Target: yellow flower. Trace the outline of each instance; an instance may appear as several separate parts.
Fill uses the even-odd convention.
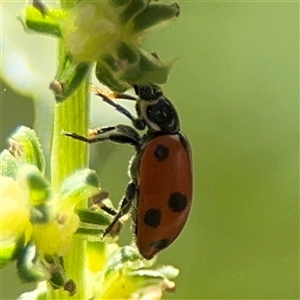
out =
[[[0,218],[1,222],[0,239],[0,250],[1,268],[10,261],[14,259],[18,256],[19,250],[21,250],[23,246],[29,239],[32,231],[32,227],[30,221],[30,210],[27,196],[20,187],[17,181],[9,177],[1,176],[0,180],[1,188],[1,197],[0,199],[1,203]]]
[[[74,212],[70,211],[70,212],[62,214],[58,212],[53,220],[48,223],[44,224],[35,224],[33,231],[33,236],[36,244],[41,254],[55,255],[62,256],[66,255],[70,249],[72,243],[73,235],[79,227],[79,218]]]
[[[116,39],[120,37],[120,32],[118,24],[118,16],[114,7],[105,2],[81,2],[73,8],[70,12],[69,18],[63,21],[61,21],[62,29],[67,47],[74,58],[79,61],[92,62],[98,60],[102,53],[112,52],[114,49]]]
[[[9,177],[1,176],[1,209],[0,213],[1,219],[1,243],[10,241],[13,242],[23,234],[26,233],[26,241],[30,235],[31,231],[30,214],[30,208],[27,196],[24,192],[20,187],[17,181]]]
[[[98,273],[99,277],[96,283],[93,298],[98,300],[103,299],[160,299],[164,291],[173,292],[176,284],[171,280],[177,276],[179,271],[171,266],[164,266],[156,269],[152,269],[155,259],[149,260],[142,259],[137,248],[129,246],[125,246],[119,248],[112,252],[106,261],[103,271]]]

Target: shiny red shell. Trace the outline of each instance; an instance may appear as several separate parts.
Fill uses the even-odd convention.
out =
[[[189,144],[187,140],[183,134],[168,134],[156,136],[146,143],[144,149],[139,153],[138,178],[138,190],[135,221],[136,225],[136,243],[142,255],[147,259],[151,259],[156,253],[165,248],[173,242],[182,230],[187,220],[191,205],[192,199],[192,175],[191,154]]]

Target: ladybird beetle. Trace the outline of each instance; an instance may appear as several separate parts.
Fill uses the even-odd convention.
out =
[[[96,89],[96,94],[109,104],[132,121],[134,128],[127,125],[108,126],[93,130],[87,138],[74,133],[63,132],[68,136],[85,142],[92,143],[108,140],[118,143],[133,145],[137,151],[131,161],[129,171],[131,180],[127,186],[124,196],[120,203],[120,209],[116,212],[112,223],[108,226],[103,235],[114,235],[120,226],[120,219],[131,211],[131,217],[134,224],[133,228],[138,249],[144,258],[150,259],[157,253],[172,243],[181,232],[187,220],[192,200],[192,166],[190,145],[184,134],[180,132],[179,117],[173,104],[164,95],[160,87],[153,84],[133,85],[137,98],[126,95],[109,94],[115,98],[124,98],[135,100],[137,117],[133,116],[128,110],[113,101],[111,97]],[[146,129],[146,133],[141,136],[136,129],[141,130]],[[103,209],[112,214],[111,209]]]

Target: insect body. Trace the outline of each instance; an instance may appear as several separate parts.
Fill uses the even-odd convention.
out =
[[[131,180],[127,187],[119,209],[112,222],[105,231],[104,235],[113,234],[121,218],[131,210],[131,216],[133,221],[137,247],[145,259],[151,259],[156,253],[170,245],[181,232],[185,224],[190,210],[192,198],[192,178],[191,151],[187,138],[181,133],[178,115],[173,105],[163,94],[160,88],[153,84],[133,86],[137,95],[136,104],[137,117],[132,116],[130,112],[99,91],[97,93],[104,101],[113,106],[120,112],[132,120],[135,129],[130,126],[124,125],[110,126],[94,130],[88,138],[72,133],[65,132],[64,135],[90,143],[109,140],[119,143],[135,145],[136,153],[131,162],[130,171]],[[136,129],[141,130],[147,128],[145,135],[140,136]],[[117,95],[119,99],[123,95]]]

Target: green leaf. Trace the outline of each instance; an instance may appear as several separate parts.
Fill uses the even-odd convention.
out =
[[[18,160],[22,162],[34,165],[40,170],[43,174],[45,170],[45,160],[42,151],[40,143],[36,135],[35,131],[25,126],[20,126],[16,131],[9,140],[10,146],[9,152]]]
[[[138,15],[133,19],[134,29],[135,33],[147,30],[153,27],[161,25],[163,22],[167,23],[173,21],[177,16],[178,18],[180,10],[178,4],[174,3],[170,5],[160,4],[156,4],[150,5]]]
[[[112,71],[102,63],[98,62],[96,66],[96,76],[99,81],[108,87],[113,91],[117,92],[122,93],[129,89],[130,85],[118,79],[117,80],[117,76],[114,76]]]
[[[5,176],[15,178],[18,170],[16,158],[7,150],[6,149],[2,151],[0,155],[0,171],[2,176]]]
[[[131,1],[131,2],[127,7],[121,14],[120,12],[120,19],[123,24],[127,22],[138,14],[145,9],[150,2],[152,0],[134,0],[136,1]]]
[[[133,46],[128,43],[121,41],[117,44],[116,51],[117,49],[117,54],[119,58],[120,59],[129,63],[129,64],[133,64],[139,61],[139,54],[136,47]]]
[[[176,268],[172,266],[168,266],[170,265],[166,266],[163,266],[157,269],[156,270],[156,271],[161,273],[165,275],[164,276],[168,278],[168,279],[172,279],[177,277],[179,274],[179,270]]]
[[[102,56],[102,60],[106,63],[113,72],[115,72],[119,71],[119,69],[117,65],[117,62],[113,55],[110,53],[108,54],[106,54]]]
[[[136,84],[146,84],[150,82],[152,83],[161,84],[166,83],[168,75],[172,66],[173,62],[165,63],[157,59],[155,55],[149,53],[142,49],[139,49],[140,60],[139,64],[128,67],[120,77],[126,82],[130,82]]]
[[[111,6],[115,7],[119,7],[124,5],[132,1],[130,0],[108,0],[108,2]]]
[[[47,34],[56,37],[61,38],[62,34],[59,22],[69,17],[67,11],[50,8],[44,16],[38,9],[34,7],[29,5],[27,6],[23,17],[19,17],[20,22],[21,21],[25,28],[33,31],[38,33]]]
[[[150,260],[146,260],[142,258],[137,248],[129,246],[123,246],[125,247],[121,247],[112,254],[109,258],[107,262],[107,268],[106,268],[104,276],[107,277],[113,275],[114,272],[119,272],[122,268],[125,273],[125,269],[128,268],[128,272],[134,270],[136,270],[142,268],[147,268],[153,265],[155,259]]]
[[[155,54],[151,54],[141,48],[139,49],[132,47],[124,43],[119,43],[118,50],[119,54],[129,65],[121,71],[116,68],[116,61],[111,54],[106,60],[107,65],[98,62],[96,66],[96,76],[99,81],[115,92],[123,93],[130,88],[132,84],[146,84],[150,82],[153,83],[161,84],[165,83],[174,61],[166,63],[163,62],[158,59]]]
[[[35,166],[31,165],[24,165],[19,171],[18,178],[23,186],[28,189],[30,202],[33,206],[37,207],[44,204],[51,199],[52,195],[50,184],[46,178],[43,175]]]
[[[58,196],[60,201],[59,203],[62,209],[69,209],[74,206],[79,202],[85,200],[94,196],[100,192],[99,185],[99,179],[95,171],[88,169],[83,169],[78,171],[77,171],[66,179],[63,183],[60,191]]]
[[[19,181],[21,186],[28,195],[29,201],[32,206],[31,207],[30,221],[34,224],[40,224],[47,223],[50,219],[52,215],[53,207],[53,203],[49,201],[52,200],[52,192],[50,184],[41,172],[35,166],[31,165],[24,165],[19,169],[18,176],[17,180]]]
[[[83,227],[79,227],[76,232],[76,234],[81,236],[85,239],[88,238],[92,238],[94,241],[94,239],[100,242],[101,240],[101,235],[103,234],[104,230],[104,229],[98,226],[97,228],[93,228],[87,227],[88,228]]]
[[[57,102],[62,102],[73,93],[79,86],[83,82],[90,72],[90,69],[93,63],[87,63],[83,62],[79,63],[75,62],[70,54],[67,54],[64,59],[63,62],[59,67],[57,74],[54,81],[50,85],[50,89],[54,92]]]
[[[44,257],[49,265],[49,269],[51,269],[51,277],[49,280],[49,281],[51,285],[54,289],[58,289],[64,286],[66,282],[67,281],[65,272],[62,266],[62,257],[60,260],[58,257],[54,256],[55,257],[48,255]]]
[[[111,218],[110,218],[104,214],[101,210],[99,211],[94,211],[90,209],[79,209],[75,211],[77,212],[76,213],[79,217],[81,222],[103,226],[108,226],[111,222]]]
[[[158,280],[171,279],[175,278],[178,276],[179,272],[180,271],[172,266],[165,266],[158,269],[150,270],[152,269],[142,269],[133,271],[130,273],[132,276],[136,276],[143,277],[144,279],[148,278],[149,280],[152,279],[156,281]]]
[[[47,223],[51,220],[53,207],[52,205],[48,203],[44,203],[44,204],[33,206],[32,207],[30,213],[30,222],[33,224],[43,224]]]
[[[51,276],[49,272],[41,263],[38,258],[35,245],[31,242],[29,242],[25,247],[23,250],[21,255],[18,260],[16,265],[18,274],[23,283],[30,282],[37,282],[43,280],[45,280],[51,278]]]
[[[17,259],[21,253],[24,246],[25,240],[25,236],[23,233],[20,237],[12,242],[9,242],[1,241],[0,254],[0,269],[1,269],[9,263]]]

